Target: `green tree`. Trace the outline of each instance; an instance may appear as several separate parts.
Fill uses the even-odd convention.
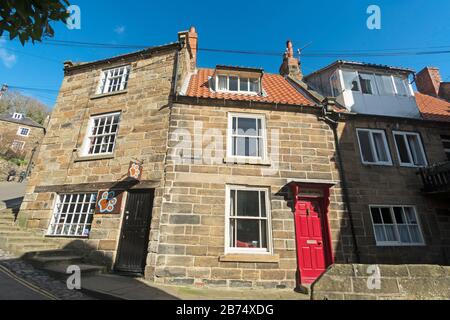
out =
[[[21,113],[39,123],[43,124],[46,118],[49,113],[49,108],[48,106],[33,98],[25,96],[16,91],[12,91],[4,94],[0,101],[0,114],[5,113],[10,113],[17,112]]]
[[[18,37],[23,46],[28,40],[35,41],[41,41],[42,37],[47,36],[53,37],[54,31],[49,22],[56,22],[61,21],[65,23],[69,15],[67,8],[70,4],[68,0],[0,0],[0,37],[5,31],[9,33],[10,40]]]

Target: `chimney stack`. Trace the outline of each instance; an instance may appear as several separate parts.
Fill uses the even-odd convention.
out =
[[[286,51],[283,57],[283,62],[281,66],[279,71],[281,75],[285,77],[290,76],[298,80],[302,80],[303,76],[301,69],[301,65],[298,59],[294,57],[294,51],[292,42],[288,39],[286,47]]]
[[[438,97],[442,80],[440,75],[439,68],[433,67],[426,67],[422,70],[416,74],[416,85],[419,92],[429,95],[433,96]]]
[[[196,68],[197,63],[198,41],[198,35],[194,26],[191,26],[189,30],[190,31],[186,31],[180,32],[178,34],[179,42],[185,44],[189,54],[190,65],[190,69],[193,70]]]

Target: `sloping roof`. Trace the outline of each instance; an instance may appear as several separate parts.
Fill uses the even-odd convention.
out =
[[[417,103],[423,118],[427,120],[450,122],[450,102],[428,95],[417,92],[415,94]]]
[[[262,79],[262,84],[265,95],[254,95],[216,92],[210,89],[209,82],[209,77],[214,76],[214,69],[207,69],[203,68],[191,76],[185,96],[202,98],[223,99],[242,101],[249,101],[292,105],[315,106],[313,102],[298,91],[281,75],[264,73]]]
[[[11,114],[0,114],[0,121],[5,121],[20,124],[33,127],[44,128],[43,126],[32,119],[24,116],[23,117],[22,119],[14,119]]]

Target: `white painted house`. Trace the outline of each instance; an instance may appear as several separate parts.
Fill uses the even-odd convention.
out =
[[[414,71],[409,69],[391,67],[387,66],[340,60],[309,75],[305,76],[304,81],[314,90],[325,96],[330,96],[335,97],[337,102],[351,112],[363,114],[389,116],[411,118],[421,118],[412,87],[409,80]]]

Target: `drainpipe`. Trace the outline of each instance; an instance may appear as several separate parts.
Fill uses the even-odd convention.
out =
[[[344,202],[347,207],[347,211],[349,219],[350,227],[352,236],[353,248],[356,260],[356,263],[360,263],[360,254],[357,241],[354,224],[353,216],[351,207],[349,194],[348,190],[346,177],[339,143],[339,137],[337,131],[338,121],[332,119],[327,116],[327,112],[329,108],[335,105],[334,98],[326,98],[325,102],[323,106],[323,116],[318,119],[325,122],[329,125],[332,130],[334,136],[336,152],[337,159],[337,163],[339,168],[341,179],[341,183],[343,191]]]

